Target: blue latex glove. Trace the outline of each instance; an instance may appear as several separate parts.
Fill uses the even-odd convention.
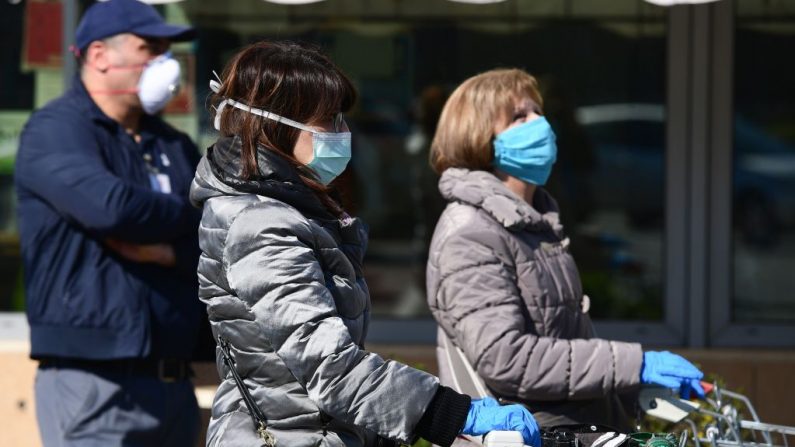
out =
[[[490,397],[479,400],[472,400],[465,425],[462,431],[463,434],[478,436],[487,434],[488,432],[500,430],[521,432],[526,446],[541,447],[540,430],[535,420],[528,410],[523,405],[514,405],[500,406],[498,402]]]
[[[681,397],[688,399],[692,390],[698,397],[703,398],[705,393],[699,381],[703,378],[703,373],[691,363],[681,356],[665,351],[659,352],[649,351],[644,353],[641,374],[641,382],[647,384],[655,384],[679,390]]]

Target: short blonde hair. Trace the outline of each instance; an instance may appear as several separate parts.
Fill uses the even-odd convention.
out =
[[[522,69],[495,69],[474,76],[464,81],[452,94],[443,108],[431,146],[430,161],[432,168],[438,174],[451,167],[466,168],[472,170],[491,170],[494,155],[492,143],[495,125],[501,120],[510,120],[518,99],[528,95],[539,107],[539,113],[542,106],[542,98],[535,78]]]

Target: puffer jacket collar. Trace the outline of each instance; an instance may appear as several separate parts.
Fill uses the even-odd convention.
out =
[[[255,194],[273,198],[293,206],[305,215],[322,220],[335,220],[310,188],[302,183],[295,168],[287,160],[270,150],[262,149],[257,151],[258,174],[255,178],[248,180],[242,178],[241,149],[241,141],[239,137],[220,137],[217,142],[207,150],[207,154],[201,160],[191,187],[190,197],[193,204],[200,207],[208,198],[225,195]]]
[[[524,230],[538,232],[551,231],[561,237],[563,228],[560,222],[557,204],[551,196],[542,188],[538,188],[535,193],[532,207],[511,191],[495,176],[491,173],[486,171],[475,171],[459,168],[450,168],[444,171],[439,182],[439,189],[442,195],[446,200],[464,203],[482,209],[490,215],[498,222],[510,231],[520,231]]]

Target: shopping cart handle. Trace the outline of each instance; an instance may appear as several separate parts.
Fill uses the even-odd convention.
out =
[[[705,381],[701,381],[700,383],[706,394],[707,392],[707,394],[712,392],[714,388],[714,385],[711,383]]]
[[[483,443],[484,447],[528,447],[525,446],[521,432],[515,431],[490,431],[485,437]]]

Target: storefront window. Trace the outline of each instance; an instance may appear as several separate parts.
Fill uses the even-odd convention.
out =
[[[324,2],[291,8],[257,1],[218,2],[190,0],[176,5],[201,32],[196,52],[197,104],[203,104],[212,70],[220,70],[233,52],[242,45],[264,38],[296,40],[320,45],[351,76],[360,92],[360,101],[347,118],[354,135],[354,160],[342,183],[354,212],[370,223],[371,236],[366,269],[376,315],[398,317],[428,315],[424,294],[424,272],[428,246],[435,224],[444,204],[436,188],[437,179],[428,166],[428,148],[441,109],[452,88],[469,76],[496,67],[522,67],[538,77],[545,97],[545,112],[559,136],[560,156],[548,188],[559,201],[586,292],[593,298],[592,314],[598,318],[662,320],[662,285],[664,201],[666,9],[634,1],[614,2],[568,1],[507,2],[494,5],[464,5],[452,2]],[[215,137],[205,117],[199,117],[199,131],[205,147]]]
[[[166,120],[190,134],[203,150],[216,139],[206,107],[212,70],[220,71],[237,48],[260,39],[291,39],[320,46],[350,75],[359,90],[361,98],[347,119],[354,134],[354,159],[339,185],[350,209],[370,223],[371,237],[366,270],[376,315],[394,317],[428,316],[423,281],[427,249],[437,219],[444,206],[426,158],[440,110],[453,88],[468,76],[496,67],[522,67],[538,77],[545,99],[545,113],[559,136],[560,155],[548,187],[558,201],[585,288],[593,303],[591,311],[596,318],[662,320],[665,127],[666,9],[633,0],[613,1],[570,0],[512,1],[489,5],[469,5],[446,1],[409,0],[400,2],[330,1],[291,7],[255,0],[228,1],[190,0],[157,7],[169,22],[189,23],[199,29],[198,41],[173,47],[185,70],[184,93],[164,112]],[[62,92],[63,75],[59,59],[47,60],[43,67],[29,64],[21,53],[31,28],[23,18],[42,11],[35,8],[60,8],[59,2],[29,0],[18,4],[0,2],[5,35],[2,54],[5,89],[0,93],[2,137],[0,159],[2,194],[0,272],[5,284],[17,284],[0,293],[0,310],[22,309],[21,278],[11,182],[18,132],[32,110]],[[81,13],[92,1],[77,2]],[[59,24],[51,37],[61,32]]]
[[[795,84],[791,81],[795,75],[795,60],[780,55],[795,53],[795,5],[785,0],[760,2],[751,0],[736,1],[735,48],[733,206],[734,290],[732,306],[734,321],[743,323],[768,322],[795,323],[795,277],[792,273],[795,269],[795,107]]]

